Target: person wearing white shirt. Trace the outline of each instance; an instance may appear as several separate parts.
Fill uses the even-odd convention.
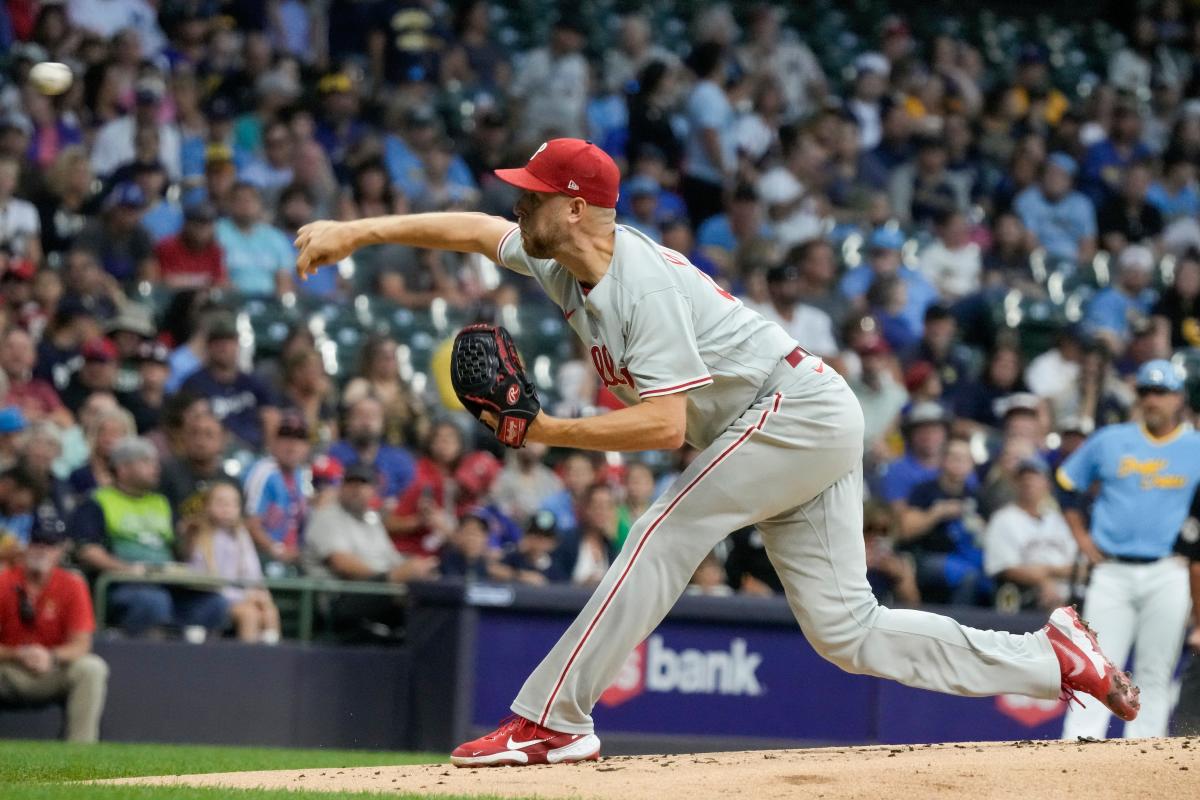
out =
[[[778,324],[802,347],[809,352],[823,358],[831,358],[839,354],[830,316],[820,309],[798,301],[800,289],[799,271],[795,265],[785,264],[771,268],[766,276],[769,301],[762,304],[747,300],[745,304],[769,320]]]
[[[132,29],[138,34],[144,56],[151,57],[158,55],[168,42],[158,22],[157,3],[153,5],[145,0],[68,0],[68,12],[71,23],[77,27],[96,34],[107,40],[112,38],[122,30]]]
[[[970,241],[970,231],[966,218],[961,212],[951,211],[940,216],[937,222],[937,239],[921,251],[918,270],[935,286],[943,299],[951,302],[978,292],[981,284],[982,268],[980,248],[977,243]]]
[[[25,258],[37,265],[43,256],[40,241],[40,218],[34,205],[14,196],[20,177],[20,166],[18,160],[8,157],[0,157],[0,245],[6,246],[16,256]]]
[[[173,183],[181,178],[181,139],[178,129],[172,125],[158,122],[159,107],[165,93],[165,86],[160,78],[148,77],[138,81],[135,96],[135,107],[132,114],[112,120],[99,129],[92,149],[91,162],[92,169],[98,176],[108,177],[120,166],[135,159],[134,139],[137,128],[144,126],[156,126],[159,134],[159,159]]]
[[[985,534],[984,567],[986,573],[1001,582],[1014,583],[1041,608],[1048,609],[1062,605],[1070,594],[1070,583],[1078,550],[1065,518],[1050,494],[1049,467],[1038,455],[1021,460],[1017,468],[1016,499],[999,510],[990,518]]]
[[[582,53],[586,40],[578,21],[565,18],[555,23],[548,46],[531,51],[519,62],[511,90],[512,95],[522,101],[524,131],[534,137],[574,137],[583,134],[585,123],[585,110],[588,97],[589,79],[588,64]]]

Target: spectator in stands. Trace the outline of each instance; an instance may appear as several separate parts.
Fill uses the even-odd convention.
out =
[[[1133,162],[1125,168],[1120,190],[1114,193],[1099,207],[1097,217],[1101,244],[1104,249],[1113,254],[1121,253],[1129,244],[1144,244],[1156,250],[1159,238],[1165,226],[1162,214],[1157,207],[1149,202],[1147,197],[1151,176],[1150,165],[1140,162]]]
[[[283,361],[283,383],[281,395],[281,404],[299,413],[312,436],[314,443],[323,444],[338,440],[337,413],[332,401],[334,397],[331,382],[326,372],[322,356],[314,349],[302,348],[288,355]]]
[[[214,224],[217,218],[216,206],[206,201],[195,201],[183,207],[184,222],[182,230],[178,234],[165,238],[156,245],[155,253],[159,266],[160,279],[166,287],[173,289],[219,287],[227,286],[229,282],[222,247],[216,240]]]
[[[557,137],[579,137],[585,130],[584,112],[587,101],[588,65],[583,53],[587,34],[580,21],[571,14],[565,14],[554,23],[548,46],[536,48],[527,54],[516,70],[509,93],[524,104],[522,119],[523,129],[533,141]]]
[[[24,434],[28,427],[28,422],[19,407],[13,406],[0,407],[0,470],[7,469],[13,466],[17,463],[22,445]]]
[[[938,404],[920,404],[912,406],[905,415],[903,425],[905,452],[900,458],[888,464],[882,478],[881,496],[900,517],[907,505],[910,496],[917,486],[936,478],[943,462],[950,418],[944,409]]]
[[[1146,194],[1146,200],[1158,210],[1166,224],[1182,219],[1193,218],[1200,214],[1200,192],[1196,184],[1196,165],[1180,151],[1174,150],[1166,153],[1163,158],[1161,179],[1152,182]]]
[[[1131,322],[1136,319],[1148,319],[1157,295],[1151,287],[1156,258],[1151,250],[1140,245],[1130,245],[1120,252],[1117,258],[1117,274],[1114,284],[1098,292],[1087,306],[1084,323],[1089,332],[1107,344],[1112,354],[1118,354],[1124,351],[1131,335]]]
[[[461,518],[457,528],[439,557],[440,573],[447,577],[460,577],[469,581],[478,580],[507,581],[514,577],[513,570],[501,561],[500,552],[489,547],[489,520],[469,512]]]
[[[925,135],[916,140],[916,151],[914,159],[892,171],[888,187],[892,207],[901,223],[924,228],[931,227],[939,218],[955,212],[965,212],[969,203],[969,188],[961,177],[946,170],[948,155],[945,142],[941,137]]]
[[[65,527],[59,519],[52,524],[39,524],[33,530],[27,547],[18,561],[0,573],[0,703],[20,705],[65,702],[64,739],[74,742],[98,742],[100,720],[104,710],[108,675],[108,665],[92,651],[94,616],[88,587],[79,575],[59,566],[66,548]]]
[[[1020,352],[1014,343],[1000,342],[992,351],[980,380],[965,382],[955,396],[955,413],[964,422],[972,422],[987,428],[997,428],[1000,421],[997,402],[1013,393],[1027,391],[1022,375],[1023,371]]]
[[[238,362],[240,343],[236,321],[232,316],[224,315],[213,318],[207,326],[204,366],[185,380],[181,389],[208,399],[217,418],[239,443],[252,450],[259,450],[273,439],[278,422],[278,411],[273,398],[266,387],[254,376],[240,370]]]
[[[886,58],[874,51],[859,55],[853,63],[855,76],[851,96],[846,103],[847,111],[857,120],[859,140],[862,150],[868,152],[875,149],[880,143],[883,137],[884,97],[887,92],[891,66]]]
[[[614,543],[618,551],[622,548],[634,523],[647,511],[657,495],[654,472],[647,464],[640,462],[632,462],[627,465],[624,477],[622,498],[617,510],[617,531]]]
[[[116,317],[108,321],[105,326],[105,335],[115,348],[117,360],[117,371],[113,391],[119,394],[130,392],[137,388],[139,382],[138,367],[140,348],[155,337],[156,329],[146,308],[134,303],[127,303]]]
[[[319,508],[309,517],[304,533],[304,554],[307,571],[330,575],[345,580],[371,580],[389,583],[403,583],[437,577],[438,561],[436,557],[402,554],[396,550],[378,515],[371,510],[377,505],[376,486],[379,478],[374,468],[368,464],[359,463],[347,467],[336,503]],[[343,595],[334,600],[331,612],[335,628],[345,631],[359,631],[365,621],[388,626],[387,636],[402,620],[401,608],[389,596]]]
[[[353,407],[363,396],[373,396],[383,407],[383,437],[388,444],[399,446],[420,441],[428,430],[427,412],[421,399],[400,375],[396,341],[389,336],[371,335],[364,343],[359,355],[356,375],[347,383],[342,396],[342,404],[348,408]]]
[[[1126,167],[1136,162],[1147,160],[1153,155],[1142,141],[1142,121],[1138,110],[1132,103],[1121,101],[1114,110],[1108,136],[1087,148],[1082,171],[1081,188],[1088,196],[1096,207],[1102,206],[1106,200],[1120,192],[1122,174]]]
[[[1043,398],[1054,398],[1071,391],[1075,386],[1078,379],[1081,365],[1087,343],[1086,335],[1079,325],[1069,325],[1058,331],[1054,346],[1045,350],[1031,360],[1025,370],[1024,379],[1031,392]]]
[[[371,393],[363,393],[352,401],[347,400],[344,433],[345,439],[332,445],[329,449],[329,455],[346,467],[362,462],[374,467],[380,478],[379,494],[385,498],[395,498],[409,486],[415,474],[415,461],[406,449],[388,444],[384,442],[385,422],[384,404]]]
[[[112,485],[113,479],[111,459],[116,447],[127,438],[136,435],[136,425],[130,413],[124,408],[112,407],[98,412],[84,423],[83,431],[88,447],[89,455],[86,463],[71,473],[68,480],[73,491],[82,496],[99,487]]]
[[[734,131],[735,114],[724,88],[726,57],[722,45],[710,41],[698,44],[688,57],[687,65],[697,79],[686,101],[686,113],[689,125],[685,146],[681,192],[686,202],[693,226],[697,227],[706,220],[722,211],[724,195],[736,167]]]
[[[604,484],[597,484],[587,488],[580,509],[578,535],[575,545],[576,555],[571,573],[571,582],[577,585],[593,586],[601,580],[616,554],[615,542],[617,522],[615,501],[612,488]]]
[[[293,289],[294,254],[291,244],[283,233],[264,221],[264,211],[258,188],[249,183],[239,182],[231,189],[228,216],[220,218],[216,225],[216,238],[224,253],[231,286],[242,294],[260,296],[281,295]]]
[[[549,497],[562,489],[562,483],[552,470],[543,463],[549,448],[544,444],[531,442],[521,448],[510,451],[506,456],[505,466],[492,486],[491,498],[507,516],[522,524],[533,516]]]
[[[92,252],[98,259],[105,272],[119,285],[129,288],[139,281],[152,281],[157,279],[158,268],[154,253],[154,242],[140,223],[148,201],[140,187],[132,183],[123,183],[115,186],[104,200],[101,217],[91,220],[78,235],[74,247]]]
[[[202,511],[203,494],[217,481],[234,479],[227,471],[222,457],[226,442],[225,432],[216,417],[206,407],[182,416],[180,441],[172,454],[162,461],[159,491],[168,499],[176,519],[196,518]]]
[[[254,158],[239,169],[239,179],[258,188],[267,207],[274,206],[282,190],[293,182],[294,144],[293,135],[287,124],[277,118],[264,126],[261,133],[263,149],[263,157]]]
[[[887,460],[890,449],[889,439],[894,434],[899,415],[909,398],[904,388],[898,381],[895,374],[895,363],[889,346],[882,336],[873,333],[858,344],[855,352],[861,360],[861,377],[857,380],[852,380],[850,384],[863,409],[865,423],[864,432],[864,446],[868,459],[876,463]]]
[[[461,431],[452,423],[444,421],[434,425],[425,444],[423,456],[416,463],[413,479],[398,498],[388,528],[397,549],[404,553],[427,554],[436,553],[456,528],[457,521],[471,506],[469,497],[463,492],[455,473],[464,455],[464,443]]]
[[[531,516],[522,536],[515,546],[510,546],[500,560],[513,571],[513,578],[516,582],[534,585],[567,582],[568,576],[558,549],[557,523],[552,512],[544,510],[535,513]]]
[[[172,125],[161,121],[160,111],[166,88],[161,78],[154,76],[147,76],[138,81],[135,90],[135,105],[132,115],[123,116],[107,123],[97,132],[92,148],[91,166],[100,177],[108,177],[121,165],[133,160],[135,154],[134,143],[137,130],[143,127],[156,128],[158,133],[159,159],[165,167],[168,175],[174,181],[181,176],[181,142],[178,130]]]
[[[97,255],[81,246],[73,246],[65,256],[64,293],[58,308],[65,313],[69,308],[76,317],[86,316],[100,320],[106,320],[116,316],[118,304],[125,299],[118,282],[102,268]]]
[[[756,527],[747,527],[733,533],[729,538],[730,545],[725,564],[725,568],[730,584],[738,594],[757,596],[771,596],[783,592],[782,584],[766,553],[761,534]]]
[[[557,522],[559,535],[573,541],[579,526],[577,512],[581,507],[587,491],[597,480],[596,464],[588,454],[578,451],[571,451],[564,458],[560,468],[562,478],[563,488],[545,500],[540,508],[553,513]]]
[[[1155,320],[1158,325],[1167,329],[1172,348],[1200,348],[1200,254],[1191,251],[1176,262],[1172,284],[1165,289],[1152,311]]]
[[[75,238],[85,225],[90,207],[94,201],[94,177],[91,171],[86,152],[82,146],[74,145],[61,150],[46,177],[46,191],[37,201],[40,223],[42,248],[46,257],[54,261],[60,260],[70,248]]]
[[[893,539],[896,532],[893,513],[886,504],[876,501],[868,501],[864,508],[864,535],[867,560],[867,578],[877,599],[882,603],[912,607],[920,606],[920,595],[913,562],[906,557],[895,552]]]
[[[982,551],[978,540],[982,535],[983,522],[975,510],[975,494],[969,482],[974,466],[968,440],[953,437],[947,443],[936,478],[919,484],[912,489],[900,514],[899,538],[903,549],[912,553],[916,561],[918,583],[922,597],[938,602],[974,605],[985,599],[990,591],[990,585],[983,570]]]
[[[825,312],[800,300],[801,286],[799,269],[794,265],[786,263],[767,270],[766,278],[770,301],[763,304],[747,302],[748,306],[782,327],[797,342],[809,352],[824,358],[831,358],[837,355],[838,349],[833,330],[832,320]]]
[[[72,425],[72,418],[51,384],[34,376],[34,369],[38,360],[33,340],[25,330],[14,327],[0,335],[0,367],[6,379],[8,391],[0,400],[0,405],[14,405],[20,407],[27,419],[32,421],[49,420],[61,425]]]
[[[860,308],[866,307],[866,294],[876,280],[896,275],[905,286],[905,302],[900,316],[908,329],[919,334],[926,309],[937,300],[937,292],[921,274],[904,265],[901,254],[904,238],[903,234],[897,229],[886,227],[873,231],[868,242],[867,264],[858,266],[846,272],[839,285],[840,293]]]
[[[35,476],[20,463],[0,472],[0,523],[0,563],[14,559],[28,543],[36,518],[37,507],[41,500],[41,488]]]
[[[169,374],[169,352],[166,346],[157,342],[146,341],[140,344],[136,357],[137,371],[137,390],[128,392],[118,393],[119,402],[133,415],[139,435],[146,435],[159,427],[166,399],[165,387]]]
[[[66,520],[75,505],[75,499],[66,481],[58,477],[54,470],[56,463],[62,455],[62,429],[49,420],[31,424],[25,437],[20,462],[20,466],[29,472],[37,483],[43,499],[36,513],[42,516],[56,516],[61,519]]]
[[[733,591],[728,582],[723,564],[716,554],[710,552],[696,569],[685,590],[687,594],[718,597],[727,597],[732,595]]]
[[[76,509],[68,529],[75,540],[79,562],[90,572],[137,576],[145,576],[173,561],[175,542],[170,505],[166,497],[154,491],[159,482],[159,463],[155,447],[145,438],[128,437],[112,451],[113,485],[98,489]],[[117,624],[136,635],[171,625],[200,626],[211,631],[221,631],[227,623],[227,603],[219,593],[137,582],[115,584],[108,595]]]
[[[940,212],[934,219],[936,226],[936,239],[921,251],[918,269],[935,288],[942,301],[952,303],[975,293],[980,289],[982,266],[979,245],[971,240],[969,223],[965,215],[957,210]]]
[[[1064,517],[1050,495],[1049,467],[1039,455],[1022,459],[1017,468],[1017,486],[1014,500],[994,513],[988,521],[985,537],[984,570],[998,583],[1012,584],[1018,588],[1020,598],[1018,607],[1036,606],[1047,611],[1060,606],[1070,597],[1069,581],[1073,579],[1077,546]]]
[[[278,643],[280,636],[279,612],[267,590],[261,587],[263,572],[254,543],[243,521],[241,513],[241,495],[235,484],[225,481],[216,481],[202,494],[200,514],[185,523],[191,566],[199,572],[216,576],[235,583],[222,589],[221,594],[229,605],[229,613],[237,638],[245,642]]]
[[[265,560],[290,565],[298,563],[303,546],[302,536],[307,508],[304,486],[304,471],[309,465],[310,451],[309,430],[303,417],[293,410],[282,415],[276,436],[269,447],[269,455],[255,463],[246,473],[244,482],[245,500],[245,523],[255,544]]]
[[[0,157],[0,242],[7,244],[14,256],[34,264],[39,264],[43,257],[40,219],[35,206],[27,200],[16,197],[21,171],[20,163],[12,157]]]
[[[1050,257],[1077,264],[1089,263],[1096,250],[1097,227],[1094,204],[1085,196],[1071,188],[1078,169],[1075,159],[1065,153],[1055,152],[1047,158],[1040,183],[1025,189],[1014,199],[1013,208],[1028,231],[1032,247],[1042,246]]]
[[[1044,290],[1034,277],[1030,260],[1030,239],[1019,216],[1009,210],[997,215],[992,223],[992,243],[983,255],[982,262],[984,284],[990,288],[1006,292],[1012,287],[1029,296],[1043,296]]]

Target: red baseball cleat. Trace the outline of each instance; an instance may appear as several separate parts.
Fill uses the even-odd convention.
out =
[[[1095,634],[1072,607],[1060,607],[1052,613],[1044,629],[1057,656],[1061,668],[1063,697],[1081,704],[1074,692],[1083,692],[1098,699],[1117,716],[1126,721],[1134,720],[1140,710],[1139,689],[1132,683],[1130,674],[1119,670],[1101,651]]]
[[[451,753],[451,762],[458,767],[522,766],[540,764],[572,763],[599,759],[600,739],[593,734],[573,734],[557,732],[538,725],[530,720],[515,715],[504,720],[496,730],[477,739],[460,745]]]

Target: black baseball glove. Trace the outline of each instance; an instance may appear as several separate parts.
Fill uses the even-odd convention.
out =
[[[540,402],[533,385],[526,374],[519,354],[508,331],[502,327],[476,323],[461,330],[455,339],[451,357],[451,380],[456,394],[465,407],[479,420],[485,410],[495,413],[498,418],[495,433],[498,440],[509,447],[518,448],[523,445],[529,426],[540,411]]]

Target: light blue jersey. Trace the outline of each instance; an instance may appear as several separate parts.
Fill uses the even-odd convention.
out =
[[[1093,481],[1100,481],[1100,492],[1092,507],[1091,534],[1098,549],[1111,556],[1139,558],[1160,558],[1170,554],[1200,480],[1200,434],[1185,425],[1162,439],[1154,439],[1136,422],[1101,428],[1067,459],[1058,472],[1059,482],[1067,489],[1085,492]]]

